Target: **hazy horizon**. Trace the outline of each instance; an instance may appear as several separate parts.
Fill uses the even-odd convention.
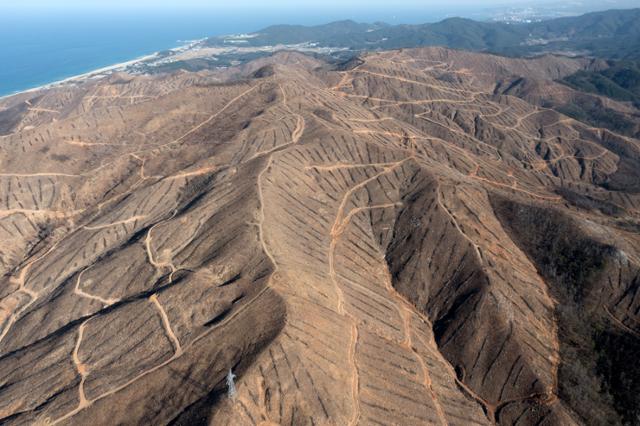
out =
[[[510,1],[498,0],[453,0],[445,3],[435,0],[398,0],[391,4],[384,0],[332,0],[307,2],[303,5],[293,0],[276,0],[267,4],[254,0],[238,0],[231,3],[219,0],[67,0],[54,2],[45,0],[25,0],[18,3],[0,4],[0,12],[16,12],[25,11],[30,13],[59,11],[64,12],[80,12],[97,10],[104,11],[179,11],[185,12],[198,11],[224,13],[247,12],[285,12],[291,14],[298,14],[305,11],[322,12],[335,16],[342,14],[365,16],[370,13],[389,13],[405,11],[431,11],[453,16],[472,16],[483,10],[533,7],[571,10],[579,12],[597,11],[615,8],[625,8],[640,7],[640,0],[586,0],[561,3],[544,0],[514,0]]]
[[[367,1],[362,0],[318,2],[310,2],[301,7],[289,0],[278,0],[267,5],[253,0],[239,0],[232,2],[193,0],[127,0],[61,1],[25,0],[20,3],[0,4],[0,92],[0,96],[38,86],[159,51],[176,47],[185,41],[219,35],[258,31],[271,25],[284,24],[317,25],[347,19],[365,23],[382,22],[390,24],[419,24],[435,22],[451,17],[463,17],[482,21],[509,14],[510,10],[533,8],[553,17],[575,15],[604,9],[640,6],[640,0],[613,0],[605,2],[586,1],[563,4],[525,0],[506,2],[499,0],[488,0],[473,2],[468,0],[452,1],[444,5],[435,1],[400,0],[392,6],[381,0]]]

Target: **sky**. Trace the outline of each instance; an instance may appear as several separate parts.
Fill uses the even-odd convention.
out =
[[[232,1],[218,0],[23,0],[21,1],[8,1],[8,6],[21,7],[40,7],[63,8],[90,7],[113,8],[129,7],[178,8],[190,7],[205,8],[252,7],[264,7],[267,3],[269,7],[286,8],[315,6],[332,7],[341,6],[346,3],[354,7],[359,6],[363,7],[370,6],[377,7],[390,5],[389,0],[319,0],[302,2],[298,0],[271,0],[267,2],[256,0],[236,0]],[[501,0],[450,0],[446,3],[463,6],[485,4],[489,6],[529,2],[532,0],[513,0],[509,1]],[[392,6],[419,7],[438,6],[442,5],[442,1],[434,0],[394,0]]]
[[[555,0],[387,0],[190,0],[0,0],[0,13],[4,11],[44,11],[79,12],[89,10],[144,10],[148,11],[177,10],[184,11],[191,10],[230,11],[273,11],[280,10],[290,12],[305,10],[334,11],[358,10],[364,13],[368,10],[426,10],[451,11],[451,15],[464,15],[465,10],[477,10],[507,7],[543,6],[567,8],[577,8],[585,11],[612,8],[621,8],[640,7],[640,0],[566,0],[559,2]]]
[[[164,0],[0,0],[0,8],[17,9],[97,9],[122,9],[151,8],[155,10],[162,9],[215,9],[219,10],[230,9],[333,9],[371,8],[378,9],[382,8],[415,9],[434,8],[441,9],[448,7],[455,9],[469,7],[478,8],[485,7],[490,8],[500,6],[515,6],[534,3],[551,3],[547,0],[449,0],[445,2],[441,0],[280,0]],[[582,3],[596,0],[567,1],[567,3]],[[610,1],[627,1],[625,0],[599,0],[600,4]]]
[[[31,22],[38,18],[67,23],[74,16],[87,22],[87,17],[117,20],[122,18],[152,20],[155,16],[175,14],[175,19],[190,20],[195,14],[201,18],[208,16],[218,21],[233,20],[237,26],[256,30],[268,24],[293,24],[312,25],[345,19],[350,19],[360,22],[385,22],[391,24],[415,24],[439,21],[451,17],[461,17],[479,20],[490,19],[508,10],[521,10],[528,7],[559,12],[566,16],[606,9],[640,7],[640,0],[526,0],[312,0],[0,0],[0,24]]]
[[[462,16],[472,18],[483,18],[476,13],[484,7],[492,7],[506,4],[522,4],[532,0],[517,0],[513,1],[497,0],[449,0],[445,2],[441,0],[0,0],[0,26],[7,21],[19,23],[38,18],[66,22],[73,16],[99,18],[118,17],[151,19],[155,16],[175,13],[176,19],[190,19],[194,13],[214,17],[219,22],[222,15],[230,18],[237,24],[247,22],[246,28],[257,30],[267,25],[276,24],[293,24],[314,25],[342,19],[351,19],[361,22],[383,21],[391,24],[432,22],[453,16]],[[123,11],[128,12],[125,16],[118,14]]]

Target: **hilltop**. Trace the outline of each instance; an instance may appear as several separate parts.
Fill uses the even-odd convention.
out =
[[[338,65],[298,53],[284,52],[228,69],[145,76],[118,74],[0,100],[0,326],[0,421],[4,424],[415,424],[620,424],[638,419],[640,372],[635,361],[640,347],[640,140],[572,119],[545,104],[593,95],[555,82],[581,71],[605,69],[599,61],[552,56],[516,59],[436,48],[371,53]],[[229,370],[236,375],[236,397],[226,397]],[[610,100],[608,106],[633,117],[629,104]]]

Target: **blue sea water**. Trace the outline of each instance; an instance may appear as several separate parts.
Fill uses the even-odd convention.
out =
[[[314,11],[302,9],[298,11],[276,11],[270,10],[254,11],[226,9],[223,13],[212,10],[170,11],[120,10],[45,11],[31,10],[4,10],[0,9],[0,96],[36,87],[97,69],[184,44],[185,40],[199,39],[209,36],[256,31],[269,25],[287,23],[311,25],[324,23],[339,19],[352,19],[362,22],[417,23],[437,20],[453,13],[445,10],[394,11],[386,10],[352,10]]]

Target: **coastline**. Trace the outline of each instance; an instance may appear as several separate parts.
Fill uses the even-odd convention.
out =
[[[216,36],[224,41],[223,45],[209,47],[204,43],[209,37],[190,40],[178,40],[179,46],[161,50],[126,61],[106,66],[34,87],[0,96],[0,103],[9,98],[74,84],[82,83],[92,79],[104,78],[116,72],[127,72],[133,75],[142,75],[147,73],[149,69],[161,66],[174,61],[197,59],[203,57],[216,59],[226,54],[259,53],[267,53],[282,50],[294,50],[302,52],[328,52],[345,50],[349,48],[315,47],[313,43],[282,44],[253,46],[243,46],[232,43],[224,46],[228,39],[232,41],[254,37],[258,34],[231,34],[224,36]]]
[[[0,96],[0,100],[19,95],[48,89],[70,83],[83,81],[93,77],[109,74],[115,71],[120,71],[138,63],[150,60],[158,57],[159,52],[154,52],[152,54],[141,56],[131,60],[115,64],[92,70],[88,72],[76,75],[39,86]]]
[[[0,95],[0,101],[4,100],[13,96],[45,90],[71,83],[84,81],[91,78],[105,76],[117,71],[122,71],[131,66],[144,62],[159,58],[161,51],[157,51],[150,54],[137,57],[131,60],[110,65],[92,70],[87,72],[51,82],[46,84],[31,88],[4,95]],[[193,40],[181,40],[177,41],[185,44],[163,51],[180,52],[191,48],[202,41],[206,40],[206,38]]]

